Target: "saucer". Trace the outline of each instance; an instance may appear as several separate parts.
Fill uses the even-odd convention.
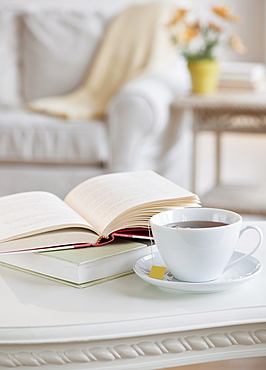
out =
[[[159,252],[154,253],[146,256],[138,260],[134,266],[135,273],[143,280],[158,287],[177,292],[196,293],[211,293],[223,291],[230,289],[251,280],[261,272],[262,268],[262,263],[253,256],[249,256],[249,257],[228,269],[220,278],[213,281],[198,283],[183,282],[174,278],[169,269],[166,272],[163,279],[161,280],[154,278],[148,276],[152,265],[161,266],[166,266]],[[230,262],[244,255],[244,253],[238,252],[234,252]]]

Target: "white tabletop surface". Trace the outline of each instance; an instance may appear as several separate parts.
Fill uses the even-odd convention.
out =
[[[171,330],[186,330],[216,326],[245,323],[266,322],[266,292],[265,288],[266,274],[266,268],[254,279],[236,288],[223,292],[207,294],[192,294],[168,292],[144,282],[135,274],[83,289],[78,289],[67,286],[45,279],[4,267],[0,267],[1,312],[0,319],[0,342],[4,343],[16,341],[18,337],[18,329],[23,328],[20,334],[20,340],[32,340],[33,332],[35,341],[49,340],[50,337],[67,340],[65,336],[67,331],[70,337],[88,338],[88,326],[90,330],[90,339],[101,338],[110,335],[117,336],[126,331],[128,336],[144,333],[156,333],[164,331],[166,323],[171,321]],[[266,265],[266,222],[255,222],[262,228],[265,238],[262,246],[254,255]],[[253,234],[251,230],[244,238],[238,250],[245,251],[252,243]],[[111,330],[115,327],[115,335]],[[60,331],[63,326],[64,330]]]

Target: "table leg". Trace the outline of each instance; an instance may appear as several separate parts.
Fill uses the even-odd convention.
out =
[[[195,193],[196,193],[196,179],[197,175],[196,170],[197,150],[197,131],[195,128],[195,122],[193,125],[193,143],[192,154],[192,158],[191,177],[191,191]]]
[[[221,133],[220,131],[216,131],[216,150],[215,167],[215,182],[216,186],[219,185],[220,185],[221,179]]]

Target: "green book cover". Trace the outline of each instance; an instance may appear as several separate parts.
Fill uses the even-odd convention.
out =
[[[146,247],[146,244],[121,238],[114,241],[109,244],[104,245],[100,246],[89,247],[85,247],[70,249],[51,251],[35,252],[41,255],[48,257],[62,260],[79,265],[98,260],[125,253],[141,248]]]
[[[62,284],[70,286],[76,288],[81,288],[79,289],[85,288],[109,281],[129,275],[133,273],[134,271],[132,270],[122,273],[109,276],[105,278],[102,278],[83,283],[77,283],[70,281],[43,274],[30,270],[18,267],[18,266],[11,265],[0,261],[0,265],[14,269],[24,273],[31,274],[38,277],[43,278]]]
[[[139,242],[121,238],[116,238],[118,239],[109,244],[95,247],[86,247],[53,251],[34,252],[30,252],[14,254],[4,254],[0,256],[0,264],[49,279],[76,287],[86,287],[97,284],[132,273],[134,264],[140,258],[150,253],[150,246],[146,244]]]

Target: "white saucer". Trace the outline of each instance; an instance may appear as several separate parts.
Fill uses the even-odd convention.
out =
[[[179,281],[172,277],[170,270],[167,270],[162,280],[149,277],[150,270],[152,265],[161,266],[166,266],[158,251],[139,259],[134,266],[134,271],[140,278],[149,283],[162,288],[178,292],[195,293],[212,293],[227,290],[244,283],[252,279],[260,273],[262,269],[262,263],[254,257],[251,256],[228,269],[219,279],[213,281],[200,283],[194,283]],[[234,252],[231,261],[243,255],[243,253],[238,252]]]

